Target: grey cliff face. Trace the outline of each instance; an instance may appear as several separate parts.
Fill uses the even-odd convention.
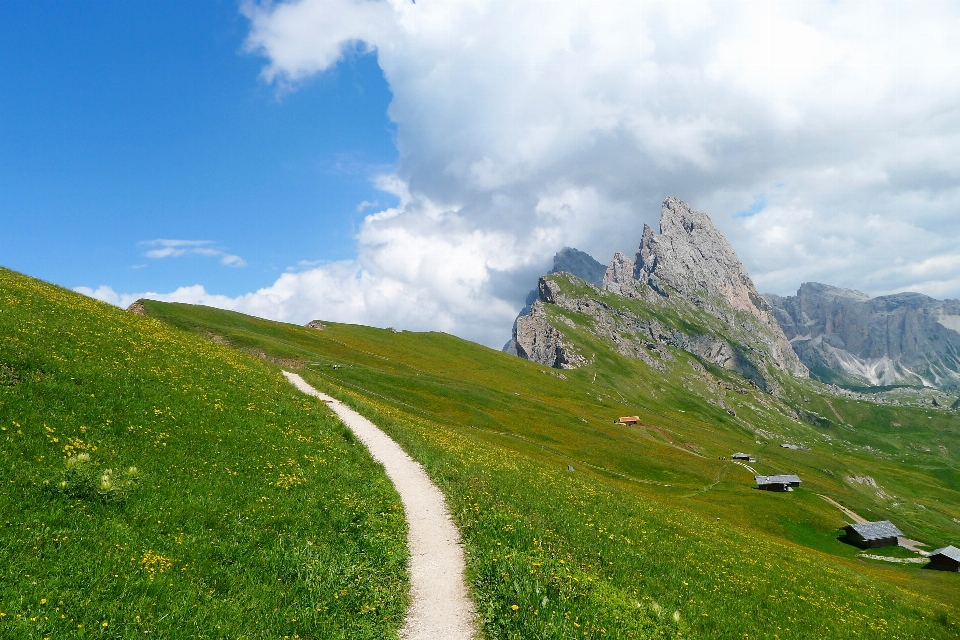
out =
[[[776,367],[797,376],[805,377],[808,372],[791,347],[766,299],[756,289],[748,273],[724,235],[715,227],[706,213],[692,210],[687,204],[677,198],[669,197],[663,202],[659,235],[646,225],[640,247],[635,257],[632,278],[633,282],[644,284],[663,297],[679,295],[714,316],[728,323],[745,322],[759,329],[756,339],[760,341],[762,350],[768,353]],[[631,284],[622,272],[624,266],[612,263],[607,273],[606,289],[621,293]],[[749,314],[752,318],[738,318],[738,312]]]
[[[609,266],[606,270],[601,284],[602,288],[620,294],[624,294],[624,286],[633,284],[634,279],[633,275],[635,267],[634,262],[621,253],[616,251]]]
[[[777,325],[770,314],[770,306],[755,288],[749,275],[726,238],[714,225],[706,213],[692,210],[686,203],[672,197],[665,200],[662,207],[660,235],[645,225],[642,242],[635,260],[634,278],[648,284],[663,295],[668,295],[667,287],[693,301],[699,299],[705,307],[711,305],[710,297],[719,296],[735,310],[748,312],[767,324]],[[726,308],[719,307],[715,310],[718,315],[728,313]]]
[[[563,343],[563,335],[548,322],[543,300],[536,300],[532,305],[529,313],[518,318],[516,322],[516,333],[515,342],[517,354],[521,357],[554,368],[574,368],[585,363],[584,359]],[[541,285],[545,280],[541,279]]]
[[[592,332],[609,339],[620,354],[640,359],[656,369],[674,357],[662,345],[682,349],[720,366],[734,370],[768,391],[777,392],[778,387],[772,369],[802,377],[809,375],[775,319],[771,306],[756,290],[748,274],[725,237],[713,225],[706,213],[694,211],[677,198],[667,198],[663,204],[660,234],[646,226],[635,260],[617,252],[600,279],[566,271],[595,287],[595,294],[562,295],[559,280],[572,277],[562,273],[540,279],[534,304],[522,312],[515,325],[514,340],[507,344],[519,355],[550,366],[577,366],[584,361],[569,355],[559,356],[558,344],[565,354],[571,350],[563,345],[563,327],[549,324],[546,311],[551,304],[592,318]],[[604,303],[600,289],[643,302],[651,308],[662,306],[684,313],[706,313],[718,331],[691,332],[668,326],[653,317],[644,317]]]
[[[599,287],[603,280],[606,269],[604,265],[585,252],[569,247],[563,247],[554,257],[553,266],[549,273],[558,273],[563,272],[570,273],[587,282]],[[516,332],[517,326],[515,321],[513,329],[513,337],[503,346],[502,351],[515,355],[520,355],[517,347]],[[530,313],[532,304],[538,299],[538,291],[535,289],[530,291],[525,301],[525,305],[517,319]]]
[[[829,307],[835,304],[848,305],[868,301],[871,297],[858,291],[834,287],[817,283],[803,283],[797,296],[784,297],[768,294],[764,296],[771,305],[775,317],[789,340],[805,333],[804,326],[814,318],[823,318],[825,324],[827,316],[831,315]]]
[[[819,379],[831,382],[835,381],[869,385],[913,384],[947,389],[960,387],[960,300],[939,301],[919,293],[904,293],[873,298],[859,292],[816,283],[803,283],[795,296],[767,296],[775,316],[801,358]]]

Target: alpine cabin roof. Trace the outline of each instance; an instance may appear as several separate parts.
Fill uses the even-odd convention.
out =
[[[801,481],[797,475],[791,474],[787,475],[780,475],[766,476],[760,475],[754,477],[758,485],[773,484],[781,484],[800,483]]]
[[[893,537],[897,537],[905,535],[900,530],[889,521],[872,522],[858,523],[847,526],[861,536],[865,541],[883,539]]]
[[[957,548],[951,545],[943,548],[932,551],[929,555],[931,556],[938,555],[942,555],[947,557],[955,561],[960,562],[960,549]]]

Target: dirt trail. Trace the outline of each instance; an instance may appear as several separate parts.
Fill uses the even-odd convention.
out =
[[[760,474],[756,471],[753,467],[742,462],[737,460],[731,460],[733,463],[745,468],[746,469],[756,476]]]
[[[902,537],[898,537],[898,546],[902,547],[926,557],[931,554],[919,547],[928,546],[927,544],[901,536]]]
[[[860,516],[851,510],[843,506],[831,498],[821,494],[817,494],[826,501],[836,507],[855,522],[853,523],[863,523],[868,522],[868,520]]]
[[[844,419],[834,406],[830,400],[826,398],[823,398],[828,405],[832,411],[841,423],[845,423]]]
[[[900,558],[863,553],[861,553],[857,556],[870,559],[894,563],[908,564],[913,563],[920,564],[928,562],[925,558]]]
[[[400,637],[411,640],[466,640],[474,638],[474,608],[466,589],[464,575],[465,561],[459,533],[448,512],[443,494],[432,483],[421,465],[408,456],[397,444],[371,422],[339,401],[314,389],[298,375],[284,371],[285,377],[301,391],[324,401],[368,448],[373,458],[382,465],[400,495],[408,524],[408,546],[410,553],[410,604]]]

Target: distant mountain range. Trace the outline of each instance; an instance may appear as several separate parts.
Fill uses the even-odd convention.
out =
[[[760,295],[727,239],[704,212],[695,211],[675,197],[663,202],[659,234],[646,225],[639,249],[632,259],[618,252],[607,266],[581,251],[567,247],[556,254],[550,274],[566,272],[589,284],[598,293],[607,292],[647,303],[653,309],[668,307],[682,319],[688,317],[684,304],[720,322],[667,324],[633,318],[627,332],[611,329],[617,322],[609,321],[597,331],[613,335],[620,350],[643,333],[653,341],[678,346],[710,362],[732,369],[763,386],[775,389],[778,372],[849,387],[922,386],[950,390],[960,388],[960,300],[939,301],[915,292],[872,298],[860,292],[817,283],[803,283],[796,296]],[[562,349],[562,331],[552,326],[548,331],[542,304],[553,302],[548,281],[541,278],[538,288],[530,292],[504,351],[556,367],[576,367],[576,359]],[[566,305],[579,311],[591,304],[585,297],[574,303],[567,299]],[[608,315],[611,305],[595,294],[596,307]]]
[[[844,385],[877,386],[902,385],[935,387],[946,390],[960,388],[960,300],[940,301],[919,293],[901,293],[873,298],[860,292],[817,283],[804,283],[795,296],[765,295],[779,323],[794,349],[814,377],[823,381]]]

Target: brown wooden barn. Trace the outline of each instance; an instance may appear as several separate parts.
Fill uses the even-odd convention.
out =
[[[928,568],[956,572],[960,572],[960,549],[953,546],[948,546],[931,552],[929,556],[930,562]]]
[[[794,487],[799,487],[801,483],[800,479],[797,475],[790,474],[786,475],[761,476],[763,475],[754,476],[759,489],[763,490],[783,492],[784,491],[792,491]]]
[[[640,420],[638,416],[626,416],[624,417],[620,417],[617,423],[625,425],[636,425]]]
[[[863,548],[874,548],[898,545],[898,537],[905,535],[889,521],[877,521],[851,524],[845,527],[847,540]]]

